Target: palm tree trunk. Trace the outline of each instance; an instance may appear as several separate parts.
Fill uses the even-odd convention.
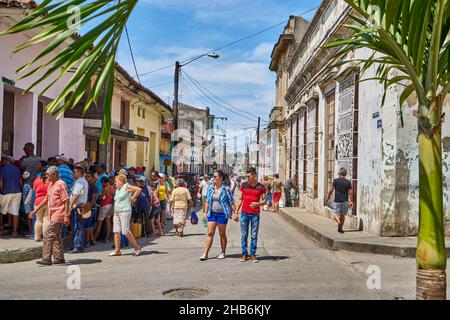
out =
[[[419,134],[419,160],[420,164],[419,173],[419,229],[418,244],[416,256],[417,268],[417,277],[416,298],[419,300],[446,300],[446,251],[444,229],[442,160],[441,129],[440,125],[431,138],[421,130]]]

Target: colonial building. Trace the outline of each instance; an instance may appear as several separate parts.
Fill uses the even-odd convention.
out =
[[[172,118],[172,110],[163,100],[150,90],[140,84],[129,75],[120,65],[116,64],[115,84],[111,111],[112,119],[111,140],[109,144],[99,145],[102,125],[102,111],[91,119],[86,119],[84,125],[84,131],[86,135],[86,151],[92,161],[103,163],[107,164],[108,169],[117,168],[121,164],[134,167],[138,166],[147,168],[147,175],[153,170],[160,170],[160,153],[161,131],[164,121]]]
[[[296,47],[302,39],[309,26],[309,22],[300,17],[290,16],[289,20],[273,49],[271,59],[270,70],[276,73],[276,83],[275,106],[270,112],[266,146],[267,144],[269,151],[268,166],[262,166],[265,168],[271,165],[272,169],[267,168],[267,174],[272,175],[278,173],[283,181],[289,176],[291,168],[286,166],[287,160],[286,156],[290,157],[291,153],[286,148],[286,140],[291,136],[287,136],[286,127],[285,116],[287,112],[287,103],[285,99],[288,87],[288,66]]]
[[[343,167],[347,169],[353,186],[356,205],[351,214],[354,226],[382,236],[407,236],[416,235],[418,230],[418,175],[419,165],[418,161],[417,122],[413,114],[413,108],[398,105],[400,92],[396,86],[388,90],[385,105],[382,106],[383,87],[376,81],[359,81],[375,76],[376,64],[363,75],[354,63],[331,69],[330,58],[337,49],[331,50],[323,47],[335,39],[348,37],[350,33],[344,24],[353,23],[349,17],[351,9],[344,1],[324,0],[299,43],[294,46],[286,68],[288,76],[286,93],[282,92],[286,104],[283,110],[283,120],[286,124],[286,140],[284,146],[287,151],[285,166],[287,178],[298,175],[301,194],[300,206],[312,212],[331,217],[331,202],[327,202],[327,194],[339,169]],[[446,231],[450,233],[450,127],[443,125],[444,191],[444,203],[446,215]],[[372,54],[369,50],[359,48],[343,59],[366,58]],[[294,31],[306,25],[295,21]],[[409,101],[410,107],[416,102]],[[450,120],[447,114],[446,124]]]
[[[63,77],[43,96],[38,95],[50,82],[50,78],[26,94],[22,94],[38,77],[34,76],[19,80],[15,71],[30,60],[40,50],[44,48],[44,44],[26,49],[18,53],[13,53],[17,46],[28,40],[35,35],[37,31],[31,31],[1,37],[0,64],[0,115],[0,121],[1,129],[0,134],[2,154],[10,155],[17,159],[23,155],[23,147],[25,143],[30,142],[35,143],[37,155],[46,158],[59,154],[63,154],[74,159],[81,160],[85,158],[85,141],[83,133],[83,119],[72,119],[64,116],[57,120],[44,112],[45,107],[58,96],[70,79],[70,74]],[[0,29],[4,30],[14,25],[23,18],[26,10],[30,10],[36,7],[36,3],[32,1],[2,1],[0,3]]]
[[[202,174],[210,171],[213,166],[204,156],[205,150],[210,144],[212,139],[217,141],[218,137],[212,137],[211,131],[214,127],[214,116],[210,114],[209,108],[203,109],[198,108],[181,103],[178,104],[179,111],[178,120],[178,126],[179,138],[183,138],[182,144],[185,146],[182,150],[180,155],[184,160],[183,168],[179,167],[178,171]],[[214,157],[219,151],[220,150],[215,149],[211,152]]]

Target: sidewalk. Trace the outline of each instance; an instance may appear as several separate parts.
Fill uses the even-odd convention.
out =
[[[381,237],[364,231],[352,230],[348,227],[347,222],[344,228],[345,233],[341,234],[337,232],[337,223],[325,217],[311,213],[304,209],[294,208],[280,208],[279,214],[297,229],[309,238],[332,250],[343,250],[368,253],[415,258],[417,243],[417,237]],[[450,238],[446,238],[447,256],[450,256]]]
[[[18,238],[13,238],[9,236],[0,236],[0,263],[10,263],[28,261],[36,259],[40,259],[42,256],[42,248],[43,242],[36,242],[32,240],[20,237]],[[65,249],[69,248],[70,244],[70,238],[64,238],[63,241],[64,247]]]

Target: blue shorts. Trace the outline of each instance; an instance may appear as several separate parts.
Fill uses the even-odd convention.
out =
[[[225,214],[226,213],[219,213],[211,212],[211,214],[207,219],[208,222],[214,222],[218,224],[225,225],[228,223],[228,220]]]
[[[95,227],[94,226],[94,222],[96,219],[96,209],[92,208],[91,211],[91,217],[87,219],[83,219],[84,227],[86,229]]]
[[[167,206],[167,201],[165,200],[161,201],[160,202],[161,210],[166,210]]]
[[[347,214],[349,210],[349,202],[336,203],[335,201],[334,206],[334,211],[335,215],[343,216],[347,215]]]

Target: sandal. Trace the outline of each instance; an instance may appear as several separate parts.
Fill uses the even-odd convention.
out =
[[[112,257],[117,256],[121,256],[122,255],[121,252],[118,252],[114,251],[110,253],[109,256]]]
[[[137,249],[139,250],[134,250],[133,255],[134,256],[140,256],[142,252],[142,248]]]

